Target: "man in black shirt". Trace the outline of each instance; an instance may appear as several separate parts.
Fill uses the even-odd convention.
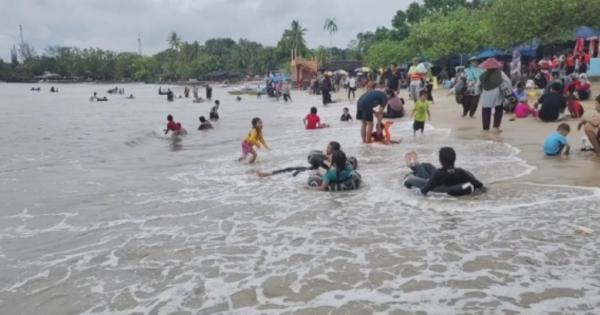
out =
[[[553,83],[550,88],[549,92],[541,96],[534,106],[536,110],[541,103],[541,108],[538,113],[538,116],[542,121],[549,122],[555,121],[559,119],[561,113],[563,113],[567,106],[567,101],[565,97],[561,94],[562,88],[561,84],[557,83]]]
[[[424,187],[421,188],[421,193],[425,195],[430,191],[440,186],[452,186],[464,184],[460,190],[448,191],[448,194],[455,196],[460,196],[470,194],[476,189],[477,189],[485,193],[486,189],[483,184],[467,171],[460,168],[455,168],[454,165],[456,157],[456,154],[453,148],[449,147],[442,147],[439,152],[439,158],[442,168],[435,171]]]

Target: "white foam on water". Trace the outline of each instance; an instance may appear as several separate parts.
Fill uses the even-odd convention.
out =
[[[46,206],[32,203],[0,217],[0,257],[3,263],[0,278],[6,280],[0,292],[0,313],[162,314],[185,312],[196,314],[278,314],[328,306],[343,312],[350,307],[364,307],[365,313],[388,314],[395,310],[433,314],[464,313],[496,314],[508,310],[518,313],[587,313],[600,306],[599,233],[581,234],[573,226],[584,226],[600,232],[599,189],[517,182],[511,180],[535,170],[518,156],[519,150],[506,144],[489,141],[458,141],[449,130],[427,125],[424,135],[412,136],[411,123],[401,119],[392,126],[393,138],[402,138],[401,145],[359,145],[358,123],[337,124],[343,103],[318,108],[323,119],[334,127],[311,132],[302,129],[301,118],[317,98],[298,94],[293,104],[264,104],[267,100],[248,99],[241,104],[225,104],[222,109],[223,129],[200,136],[191,133],[182,141],[183,151],[172,152],[164,145],[160,132],[150,131],[141,137],[130,134],[116,142],[113,150],[142,151],[129,159],[102,158],[105,162],[83,158],[64,161],[86,177],[64,188],[56,199],[67,201]],[[421,161],[437,162],[437,151],[440,146],[454,146],[458,155],[457,166],[470,170],[490,188],[489,193],[459,198],[434,193],[426,198],[404,188],[401,181],[409,171],[404,164],[404,153],[417,150]],[[346,154],[357,157],[364,184],[358,191],[332,193],[306,189],[307,171],[294,177],[289,173],[260,179],[255,172],[294,166],[307,166],[306,155],[313,149],[323,150],[332,139],[340,142]],[[255,166],[236,162],[241,139],[247,132],[249,118],[259,114],[265,122],[265,137],[272,151],[260,150]],[[178,118],[187,105],[176,100],[169,108]],[[59,307],[49,305],[59,292],[70,297]],[[97,168],[117,176],[90,176]],[[157,164],[135,171],[131,169],[150,160]],[[245,124],[241,132],[227,120]],[[156,111],[162,115],[164,108],[148,102]],[[218,136],[231,131],[240,139],[231,140],[231,135]],[[126,182],[131,177],[142,177],[140,182]],[[154,122],[148,124],[148,130],[157,129]],[[116,163],[126,163],[123,170]]]

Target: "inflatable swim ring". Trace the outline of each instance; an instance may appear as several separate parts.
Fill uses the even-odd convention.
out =
[[[434,192],[441,193],[445,193],[452,196],[462,196],[472,194],[475,190],[474,186],[469,182],[450,186],[439,186],[432,190]],[[423,188],[428,181],[427,179],[421,178],[414,175],[407,175],[404,181],[404,186],[410,189],[414,187],[419,189]]]
[[[359,188],[362,182],[361,176],[357,171],[353,171],[348,179],[338,183],[329,183],[329,190],[331,191],[354,190]],[[320,186],[323,182],[321,177],[313,174],[309,176],[308,181],[308,186],[315,188]]]

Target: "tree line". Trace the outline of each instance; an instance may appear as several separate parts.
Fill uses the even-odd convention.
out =
[[[159,82],[263,75],[269,71],[287,69],[292,49],[304,57],[316,56],[324,68],[332,61],[345,59],[360,60],[372,67],[386,66],[393,62],[403,63],[418,55],[435,60],[459,54],[473,53],[487,46],[506,49],[537,37],[544,44],[564,42],[569,39],[573,30],[578,26],[584,25],[598,27],[600,22],[595,16],[600,10],[600,1],[596,0],[424,0],[422,4],[414,2],[405,10],[398,10],[390,23],[391,27],[379,27],[372,31],[358,33],[346,48],[331,47],[332,38],[338,29],[335,17],[326,19],[322,30],[330,35],[330,47],[308,48],[304,39],[307,30],[295,19],[283,33],[276,46],[266,46],[246,39],[214,38],[201,44],[197,41],[185,42],[174,32],[166,39],[168,48],[150,57],[129,52],[118,53],[97,48],[49,47],[42,54],[38,54],[26,43],[21,43],[11,51],[11,60],[7,62],[0,60],[0,81],[27,81],[48,71],[69,79],[82,80]]]

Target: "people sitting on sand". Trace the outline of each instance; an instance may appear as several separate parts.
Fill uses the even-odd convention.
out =
[[[182,127],[181,123],[174,121],[173,116],[169,114],[167,117],[167,128],[163,130],[166,136],[170,130],[171,131],[173,135],[183,135],[187,134],[187,131]]]
[[[591,118],[587,119],[583,119],[578,125],[577,129],[580,130],[583,128],[585,135],[591,144],[594,151],[600,158],[600,95],[595,98],[595,106],[596,114]]]
[[[562,154],[569,155],[570,151],[570,146],[566,138],[570,131],[570,126],[565,123],[560,123],[556,131],[550,134],[545,140],[543,146],[544,153],[548,156],[558,156]]]
[[[398,97],[396,91],[388,89],[386,92],[388,98],[386,106],[386,110],[383,116],[385,118],[400,118],[404,116],[404,109],[403,107],[405,103],[403,98]]]
[[[567,107],[571,117],[574,118],[578,118],[582,117],[584,113],[584,109],[580,102],[575,94],[570,94],[567,98]]]
[[[557,121],[561,116],[564,112],[567,106],[567,102],[566,98],[562,94],[562,89],[561,85],[557,83],[553,83],[550,87],[549,93],[542,95],[535,104],[533,108],[538,109],[539,105],[542,107],[538,110],[538,116],[540,120],[547,122]]]
[[[200,116],[199,118],[200,124],[198,128],[198,130],[202,130],[213,129],[213,127],[209,120],[205,120],[207,119],[203,116]]]
[[[348,107],[344,107],[343,109],[343,113],[340,118],[340,120],[346,122],[354,120],[349,112],[349,111]]]
[[[449,187],[463,184],[462,188],[455,191],[448,191],[447,193],[454,196],[460,196],[470,194],[477,190],[484,192],[487,190],[482,183],[469,172],[460,168],[455,168],[456,153],[454,149],[450,147],[442,147],[439,151],[439,160],[442,167],[434,172],[425,185],[419,191],[424,195],[440,186],[444,186]]]
[[[211,121],[215,121],[219,120],[220,116],[219,118],[218,110],[220,105],[220,101],[219,100],[215,100],[214,104],[215,104],[211,109],[209,113],[209,118]]]
[[[580,83],[578,87],[576,87],[576,91],[578,98],[582,101],[587,100],[590,98],[591,92],[591,84],[587,77],[588,76],[584,73],[583,73],[579,75],[579,79]]]
[[[310,112],[303,120],[304,125],[306,129],[310,130],[317,129],[328,128],[329,126],[330,125],[320,122],[320,118],[317,114],[317,108],[315,107],[311,107]]]

